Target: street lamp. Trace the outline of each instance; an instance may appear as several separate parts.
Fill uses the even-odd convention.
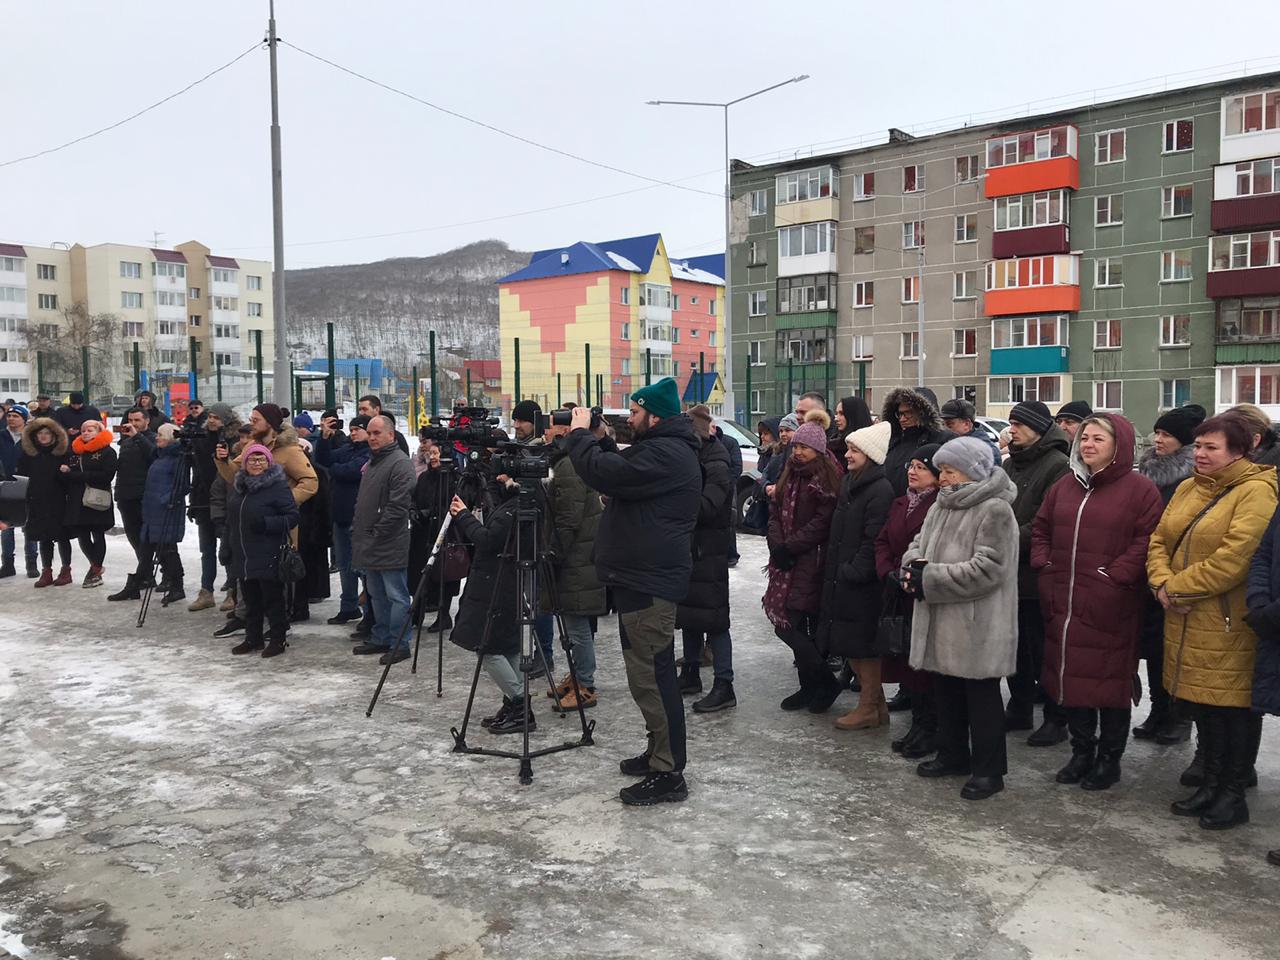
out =
[[[731,292],[731,179],[729,145],[729,107],[790,84],[800,82],[809,78],[808,74],[802,74],[725,102],[658,100],[645,101],[648,106],[674,105],[717,108],[723,111],[724,124],[725,198],[725,295],[724,326],[725,348],[723,369],[725,385],[724,404],[728,411],[730,419],[736,419],[736,408],[733,383],[732,297]]]

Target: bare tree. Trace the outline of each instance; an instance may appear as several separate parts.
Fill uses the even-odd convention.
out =
[[[90,313],[84,302],[77,302],[62,309],[61,323],[53,324],[28,323],[26,331],[27,349],[34,362],[38,353],[43,372],[43,389],[64,392],[82,389],[84,385],[83,350],[88,349],[90,398],[112,395],[122,361],[120,350],[123,334],[120,315],[112,313]]]

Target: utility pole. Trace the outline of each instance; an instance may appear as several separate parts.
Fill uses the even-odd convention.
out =
[[[924,308],[924,289],[923,284],[924,276],[925,246],[921,244],[918,254],[917,289],[917,299],[918,371],[917,386],[922,388],[925,384],[925,331]]]
[[[281,137],[279,121],[277,52],[278,42],[274,12],[274,0],[269,0],[268,36],[270,71],[271,122],[270,133],[272,180],[273,226],[273,301],[274,341],[273,386],[274,402],[283,407],[290,407],[290,366],[287,335],[284,260]]]

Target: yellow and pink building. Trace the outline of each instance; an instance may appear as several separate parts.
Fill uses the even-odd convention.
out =
[[[681,393],[702,364],[709,375],[722,367],[724,290],[722,254],[686,259],[671,259],[659,234],[596,243],[582,242],[535,252],[528,266],[499,280],[502,394],[518,399],[534,398],[546,409],[571,401],[613,408],[626,407],[630,393],[651,381],[673,375],[681,385]]]

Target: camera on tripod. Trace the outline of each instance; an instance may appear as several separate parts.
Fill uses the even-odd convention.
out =
[[[459,443],[469,446],[494,447],[508,440],[507,435],[497,428],[498,418],[491,417],[488,409],[483,407],[457,407],[450,417],[433,417],[430,424],[419,428],[419,439],[432,441],[438,444]],[[459,422],[464,419],[470,422],[463,424]]]
[[[550,415],[552,426],[570,426],[573,411],[568,409],[552,411]],[[598,406],[590,407],[591,414],[590,429],[594,430],[599,427],[603,419],[603,409]]]
[[[196,440],[206,437],[208,432],[204,426],[192,423],[188,423],[184,421],[174,435],[174,439],[184,444],[189,445]]]
[[[511,441],[506,441],[497,445],[498,452],[490,459],[490,468],[494,475],[504,474],[513,480],[533,480],[547,478],[550,474],[550,448],[546,446],[533,446]]]

